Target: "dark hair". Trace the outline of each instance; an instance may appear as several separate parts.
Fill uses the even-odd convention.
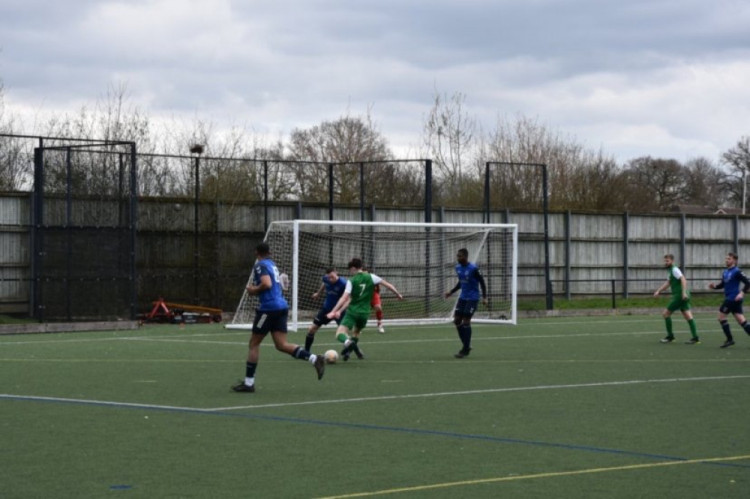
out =
[[[729,256],[730,256],[736,261],[738,260],[738,256],[737,253],[733,252],[730,252],[726,254]]]
[[[325,274],[330,274],[328,273],[334,272],[336,271],[335,267],[329,267],[325,269]]]
[[[468,257],[468,251],[466,248],[462,248],[458,250],[457,254],[461,255],[465,257]]]
[[[666,254],[665,253],[664,258],[669,259],[674,261],[674,255],[670,253],[671,254]]]
[[[352,259],[348,264],[348,268],[352,268],[361,269],[363,268],[363,263],[361,259],[357,258],[352,258]]]
[[[270,254],[270,247],[267,242],[262,242],[256,246],[256,252],[261,256],[265,256]]]

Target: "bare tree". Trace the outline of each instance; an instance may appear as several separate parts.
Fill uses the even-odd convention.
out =
[[[656,159],[648,156],[630,160],[624,172],[627,183],[626,209],[639,212],[654,211],[672,211],[675,206],[688,200],[687,195],[687,176],[681,164],[673,159]]]
[[[725,184],[727,188],[730,198],[739,204],[744,207],[747,197],[747,175],[750,174],[750,136],[743,136],[738,140],[737,144],[722,154],[722,163],[730,167],[730,172]]]
[[[43,135],[55,137],[104,141],[128,141],[137,143],[139,153],[148,152],[153,149],[153,142],[149,119],[136,107],[129,104],[126,85],[109,86],[106,96],[98,101],[91,110],[84,106],[73,116],[66,115],[50,119],[46,125]],[[119,188],[119,157],[117,152],[125,150],[114,146],[102,146],[95,148],[81,148],[73,150],[75,167],[70,185],[77,194],[109,195],[117,192]],[[62,188],[67,184],[67,176],[60,160],[51,163],[46,170],[49,191]],[[142,183],[149,180],[149,170],[141,168],[139,172]]]
[[[729,197],[729,192],[726,174],[722,171],[709,160],[702,157],[689,160],[685,165],[686,183],[686,196],[690,203],[717,209],[725,204]]]
[[[518,115],[514,120],[500,119],[483,148],[483,156],[493,161],[512,164],[493,171],[492,196],[500,206],[526,208],[541,205],[542,195],[540,169],[526,165],[543,164],[548,166],[550,207],[554,209],[570,209],[574,207],[584,209],[601,204],[609,197],[611,183],[597,183],[597,179],[612,181],[618,176],[617,166],[613,158],[605,156],[601,151],[593,152],[586,149],[572,137],[565,136],[534,119]],[[591,192],[592,187],[601,192]]]
[[[475,156],[474,140],[477,129],[476,120],[467,113],[464,107],[467,95],[457,92],[450,96],[436,93],[433,98],[433,105],[424,123],[423,140],[427,153],[432,159],[437,171],[447,183],[454,184],[462,182],[465,173],[473,163]],[[469,174],[475,176],[475,171]]]
[[[622,210],[624,205],[625,179],[613,158],[606,156],[601,152],[588,154],[583,163],[574,168],[567,177],[565,189],[555,188],[556,199],[560,207],[567,209],[602,211]]]
[[[11,137],[0,137],[0,191],[7,191],[20,190],[29,185],[31,174],[31,152],[28,146],[24,147],[24,141]],[[4,100],[4,85],[0,79],[0,134],[10,135],[17,133],[15,119],[6,110]]]
[[[165,132],[166,137],[164,153],[170,156],[170,169],[176,181],[174,195],[191,195],[195,190],[195,165],[200,164],[200,199],[219,201],[232,204],[240,202],[257,201],[264,198],[265,175],[267,171],[268,199],[273,200],[295,199],[295,176],[284,160],[284,145],[280,139],[270,142],[244,126],[233,126],[227,130],[219,129],[215,123],[201,120],[188,123],[173,121]],[[189,152],[196,144],[201,145],[203,152],[199,156]]]
[[[326,121],[309,129],[294,129],[290,138],[288,159],[301,162],[293,167],[301,200],[312,201],[324,201],[328,190],[327,163],[346,163],[352,166],[337,166],[334,178],[334,187],[339,202],[350,203],[359,199],[359,169],[356,165],[360,162],[386,162],[392,159],[393,155],[388,146],[387,141],[375,127],[369,114],[364,117],[344,116],[334,121]],[[374,185],[379,181],[378,177],[381,171],[375,168],[367,168],[365,172],[365,184]]]
[[[294,199],[295,179],[291,170],[285,163],[283,153],[284,146],[281,140],[267,146],[256,136],[239,135],[235,133],[225,138],[228,142],[218,143],[210,142],[220,147],[212,149],[212,157],[202,162],[205,166],[203,176],[202,198],[220,200],[226,202],[256,201],[264,199],[265,195],[264,189],[267,184],[269,200]]]

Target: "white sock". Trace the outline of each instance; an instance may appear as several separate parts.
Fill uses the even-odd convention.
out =
[[[309,360],[309,362],[313,364],[315,363],[317,359],[317,355],[315,354],[311,354],[308,360]]]
[[[347,347],[351,345],[353,341],[351,339],[347,339],[344,343],[344,346]]]
[[[254,377],[245,377],[245,381],[244,384],[248,386],[253,386],[254,384]]]

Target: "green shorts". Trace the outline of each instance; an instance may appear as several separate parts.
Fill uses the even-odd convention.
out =
[[[671,312],[674,312],[678,310],[683,311],[687,311],[691,309],[690,300],[689,294],[687,300],[683,300],[681,296],[674,297],[669,303],[666,308]]]
[[[355,329],[359,331],[363,330],[366,326],[367,322],[369,318],[369,314],[358,314],[348,310],[342,320],[341,325],[346,327],[350,330]]]

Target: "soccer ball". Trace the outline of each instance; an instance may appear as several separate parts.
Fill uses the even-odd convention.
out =
[[[332,349],[330,350],[329,350],[324,353],[324,357],[327,364],[332,364],[336,363],[339,357],[339,355],[337,351]]]

